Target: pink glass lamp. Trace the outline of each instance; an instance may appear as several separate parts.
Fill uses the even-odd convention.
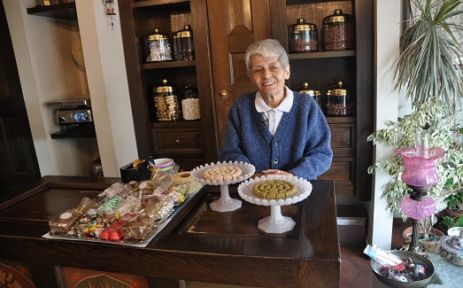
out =
[[[404,214],[412,219],[412,240],[408,250],[416,252],[418,248],[417,241],[418,221],[435,214],[435,200],[427,195],[428,191],[437,184],[439,180],[436,167],[440,159],[444,157],[445,151],[440,148],[428,148],[425,146],[411,147],[399,149],[396,152],[402,157],[404,165],[404,170],[401,178],[412,190],[409,195],[403,197],[400,204],[402,210]]]

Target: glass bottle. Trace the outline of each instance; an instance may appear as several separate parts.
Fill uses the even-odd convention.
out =
[[[196,120],[200,119],[200,106],[199,99],[200,101],[197,91],[197,89],[193,87],[192,83],[185,85],[184,89],[183,90],[183,95],[181,103],[182,105],[182,112],[184,120]]]
[[[175,38],[177,41],[176,47],[180,50],[175,52],[176,56],[176,60],[185,60],[185,61],[194,59],[193,35],[190,25],[185,25],[183,30],[181,30],[175,33]]]

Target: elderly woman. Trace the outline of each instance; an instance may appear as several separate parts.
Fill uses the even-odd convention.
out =
[[[332,159],[332,151],[330,145],[331,134],[325,118],[318,104],[312,97],[295,92],[285,86],[285,82],[290,76],[290,69],[288,57],[284,49],[277,40],[267,39],[250,45],[246,51],[245,60],[247,71],[252,83],[256,86],[257,92],[241,96],[230,109],[223,144],[219,152],[219,158],[223,161],[233,160],[249,162],[255,166],[258,174],[290,174],[310,180],[314,180],[321,174],[329,169]]]

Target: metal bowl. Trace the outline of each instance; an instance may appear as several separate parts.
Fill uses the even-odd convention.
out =
[[[387,278],[382,275],[380,271],[383,267],[380,263],[374,260],[371,261],[371,266],[376,277],[383,283],[392,287],[403,288],[407,288],[411,287],[414,288],[423,287],[430,283],[434,274],[434,267],[431,261],[424,257],[420,255],[413,252],[407,251],[394,250],[388,252],[399,257],[400,258],[405,260],[411,258],[414,263],[423,265],[425,267],[426,273],[423,279],[417,281],[405,282],[401,282],[397,280]]]
[[[455,265],[463,266],[463,238],[452,236],[452,232],[449,232],[449,236],[442,237],[439,243],[440,245],[440,256],[449,262]]]

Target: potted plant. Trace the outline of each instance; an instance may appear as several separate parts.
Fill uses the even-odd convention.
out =
[[[461,145],[461,131],[455,115],[460,108],[460,99],[463,94],[463,86],[460,69],[462,52],[459,39],[463,39],[461,32],[463,27],[455,22],[463,12],[460,8],[463,0],[411,0],[412,6],[419,13],[410,19],[410,25],[403,33],[400,43],[401,52],[394,68],[394,83],[397,90],[405,92],[411,100],[414,111],[410,114],[393,121],[386,123],[386,127],[371,134],[367,139],[375,144],[379,142],[387,143],[397,149],[405,147],[415,146],[415,134],[423,132],[424,127],[428,127],[427,132],[429,136],[429,146],[443,148],[446,152],[445,157],[437,167],[440,181],[429,193],[439,203],[438,210],[445,208],[445,199],[461,190],[463,186],[463,151]],[[387,159],[373,164],[368,170],[370,174],[381,168],[392,176],[390,181],[386,184],[383,191],[389,210],[405,218],[400,209],[400,201],[410,190],[401,179],[403,168],[402,160],[396,155],[392,155]],[[428,226],[424,231],[431,231]]]
[[[454,217],[458,217],[462,215],[463,215],[463,190],[461,190],[456,193],[451,195],[450,195],[445,199],[446,207],[444,215],[447,216]]]
[[[459,18],[463,12],[461,8],[462,0],[412,0],[412,6],[419,13],[410,19],[409,28],[405,30],[400,40],[401,51],[394,72],[395,89],[404,91],[412,101],[414,109],[435,97],[445,103],[450,113],[454,113],[459,109],[460,99],[463,94],[463,85],[460,72],[462,65],[461,58],[463,54],[460,43],[462,26],[458,24]]]
[[[423,130],[426,123],[429,127],[427,130],[429,136],[429,146],[443,148],[446,152],[444,159],[440,162],[437,168],[439,176],[439,183],[431,189],[430,195],[439,202],[438,211],[447,207],[444,199],[463,190],[463,149],[459,139],[460,131],[458,128],[460,124],[452,114],[448,113],[446,105],[441,101],[436,99],[432,99],[419,106],[415,111],[395,121],[391,121],[387,123],[385,128],[377,131],[368,137],[368,141],[372,141],[374,145],[379,142],[386,143],[396,148],[414,146],[416,133]],[[377,169],[382,169],[392,176],[391,179],[384,188],[383,193],[386,198],[388,208],[395,214],[401,214],[400,207],[400,199],[409,192],[409,189],[400,177],[403,170],[403,166],[402,161],[398,155],[391,155],[390,157],[376,163],[369,167],[368,172],[371,174],[375,173]]]

